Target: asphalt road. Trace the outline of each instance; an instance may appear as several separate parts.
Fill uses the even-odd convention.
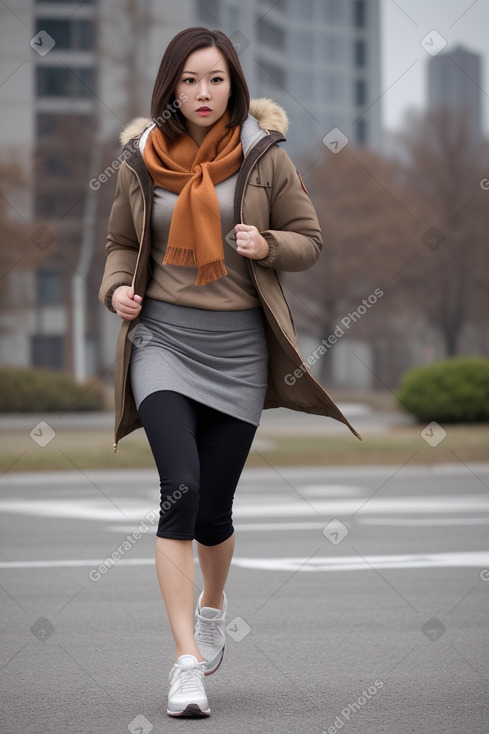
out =
[[[223,666],[206,684],[212,715],[208,720],[172,720],[166,716],[167,678],[173,656],[170,635],[154,572],[154,537],[155,475],[152,471],[5,475],[0,481],[2,556],[0,572],[3,638],[2,665],[2,734],[164,734],[171,732],[337,734],[489,733],[488,679],[489,675],[489,465],[455,465],[426,469],[410,467],[249,471],[243,476],[236,505],[237,551],[228,586],[228,639]]]

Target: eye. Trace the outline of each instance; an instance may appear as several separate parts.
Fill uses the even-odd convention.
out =
[[[211,82],[216,82],[218,83],[224,81],[223,78],[217,76],[217,77],[212,78]]]
[[[194,83],[195,81],[196,80],[192,77],[187,77],[189,78],[183,78],[182,82],[185,83]]]

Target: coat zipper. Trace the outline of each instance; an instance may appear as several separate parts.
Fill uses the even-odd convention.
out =
[[[247,175],[240,204],[240,213],[241,223],[243,223],[243,209],[244,197],[248,182],[252,172],[263,156],[267,153],[270,148],[268,146],[257,158]],[[250,259],[250,263],[256,287],[273,315],[273,310],[263,293],[257,281],[254,270],[254,265]],[[283,335],[296,352],[300,356],[295,347],[285,332],[277,319],[275,319]]]
[[[141,236],[139,244],[138,255],[132,281],[132,287],[134,287],[136,276],[138,270],[146,228],[146,201],[140,178],[136,171],[126,161],[126,165],[134,174],[136,176],[141,193],[143,202],[143,224]],[[122,402],[120,416],[118,424],[115,430],[113,449],[114,454],[117,452],[118,442],[116,438],[124,412],[127,378],[128,372],[124,369],[124,381],[122,389]]]

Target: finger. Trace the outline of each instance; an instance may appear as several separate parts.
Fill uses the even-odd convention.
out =
[[[245,246],[247,245],[252,244],[252,236],[251,232],[242,232],[237,235],[236,240],[239,246]]]
[[[136,305],[132,302],[120,302],[118,305],[118,310],[126,314],[137,315],[141,309],[141,305]]]
[[[139,308],[140,306],[140,302],[136,301],[135,298],[126,295],[122,295],[119,299],[119,303],[131,308]]]
[[[242,223],[235,225],[235,231],[238,232],[245,232],[253,230],[255,228],[254,225],[247,225]]]
[[[122,319],[127,320],[132,320],[136,318],[138,314],[132,311],[128,311],[124,309],[118,309],[117,313]]]

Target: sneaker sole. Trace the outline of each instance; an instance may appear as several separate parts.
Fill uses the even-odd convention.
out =
[[[206,670],[204,673],[205,677],[211,675],[217,671],[222,663],[224,655],[224,649],[226,648],[223,648],[221,656],[217,664],[214,668],[210,670]]]
[[[211,714],[210,708],[202,710],[198,704],[188,704],[184,711],[180,711],[178,712],[167,709],[167,715],[174,717],[179,717],[198,718],[207,717]]]

